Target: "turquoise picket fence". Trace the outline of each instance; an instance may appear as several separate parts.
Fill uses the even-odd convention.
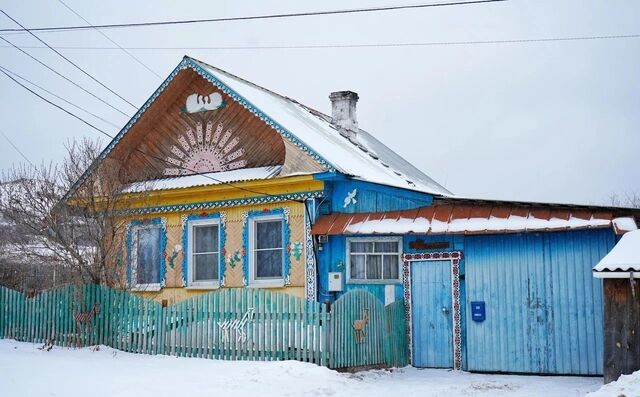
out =
[[[372,365],[391,366],[407,366],[407,353],[403,302],[397,302],[384,308],[374,296],[364,291],[351,291],[335,302],[333,311],[328,312],[325,305],[295,297],[284,293],[258,289],[224,289],[200,295],[166,307],[153,300],[145,299],[130,292],[97,285],[65,287],[41,293],[32,298],[26,298],[22,293],[0,287],[0,338],[72,347],[102,344],[128,352],[232,360],[297,360],[335,368],[359,367]],[[371,318],[367,322],[354,323],[366,308]],[[364,333],[357,335],[360,324]]]

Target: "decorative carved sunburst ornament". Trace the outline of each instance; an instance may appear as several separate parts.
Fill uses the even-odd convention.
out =
[[[226,129],[222,123],[218,123],[214,128],[214,124],[211,120],[218,110],[224,108],[225,104],[219,93],[213,93],[207,96],[192,94],[187,98],[185,107],[181,110],[185,113],[184,119],[188,125],[187,129],[178,138],[178,145],[172,145],[166,161],[176,167],[165,167],[164,174],[170,176],[212,172],[227,171],[245,167],[248,162],[243,158],[246,150],[238,147],[240,140],[238,136],[232,137],[233,133],[232,129]]]

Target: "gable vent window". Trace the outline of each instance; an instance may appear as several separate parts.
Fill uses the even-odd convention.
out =
[[[393,238],[351,238],[347,240],[348,250],[348,277],[349,282],[358,283],[393,283],[400,282],[400,268],[401,246],[402,242],[401,238],[391,237]]]

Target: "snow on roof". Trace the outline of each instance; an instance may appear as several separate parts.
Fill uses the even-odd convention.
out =
[[[621,239],[607,255],[593,268],[595,277],[604,278],[612,277],[617,278],[625,278],[629,277],[629,272],[640,272],[640,230],[634,230],[623,235]],[[634,278],[639,276],[634,274]]]
[[[365,131],[359,130],[355,139],[350,139],[342,135],[331,122],[331,118],[291,99],[275,93],[208,64],[189,58],[196,64],[219,80],[292,134],[333,166],[338,171],[366,181],[434,194],[449,196],[453,194],[433,180]]]
[[[278,175],[281,169],[281,165],[275,166],[249,168],[218,172],[182,176],[171,178],[167,178],[151,181],[137,182],[127,185],[122,192],[127,193],[173,189],[220,184],[225,183],[263,179],[268,179]]]
[[[426,234],[471,234],[494,233],[509,233],[535,231],[555,231],[611,227],[623,222],[631,230],[637,229],[634,218],[614,218],[612,213],[562,210],[551,211],[542,209],[499,206],[491,206],[477,207],[465,205],[438,205],[409,210],[375,213],[337,213],[321,216],[311,230],[315,235],[368,234],[405,234],[409,233]]]

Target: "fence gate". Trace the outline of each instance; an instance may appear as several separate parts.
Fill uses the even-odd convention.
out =
[[[329,348],[331,355],[329,364],[331,368],[351,368],[369,366],[401,366],[407,364],[406,343],[406,334],[403,302],[396,302],[386,307],[372,294],[364,290],[357,289],[347,292],[332,305]]]

